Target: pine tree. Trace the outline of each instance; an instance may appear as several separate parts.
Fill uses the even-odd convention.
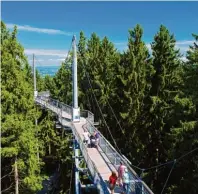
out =
[[[184,66],[185,73],[184,76],[185,85],[184,86],[184,91],[188,98],[192,100],[192,107],[194,104],[194,110],[188,117],[188,122],[182,122],[181,127],[177,128],[173,131],[174,133],[174,139],[176,140],[174,144],[173,154],[175,154],[177,158],[189,151],[190,151],[198,147],[198,100],[197,102],[198,96],[198,47],[196,42],[187,50],[187,57],[188,61]],[[169,189],[170,193],[190,193],[194,194],[198,192],[197,178],[198,176],[198,158],[197,156],[198,150],[193,152],[185,157],[180,161],[178,163],[173,176],[178,177],[171,180],[172,185]],[[197,41],[196,35],[192,35],[195,37],[195,41]]]
[[[24,64],[26,64],[27,60],[24,54],[24,49],[18,42],[16,37],[17,35],[17,28],[15,27],[12,33],[8,32],[4,23],[1,22],[2,43],[1,50],[1,73],[2,71],[1,80],[1,89],[2,115],[1,119],[2,123],[2,147],[1,151],[2,157],[2,166],[4,166],[2,173],[3,178],[2,181],[2,188],[5,192],[10,193],[15,185],[15,193],[34,193],[41,188],[42,177],[40,174],[40,164],[37,160],[37,145],[36,132],[34,123],[34,119],[37,116],[34,108],[33,93],[32,87],[27,80],[26,73],[24,69]]]
[[[80,33],[80,38],[78,44],[78,54],[77,58],[78,64],[78,87],[79,101],[79,105],[81,108],[82,109],[87,109],[91,110],[91,106],[89,96],[90,95],[88,90],[89,88],[89,84],[86,76],[87,62],[87,49],[86,51],[87,42],[86,38],[82,30]]]
[[[152,166],[153,165],[167,161],[170,157],[170,154],[172,151],[174,139],[173,136],[173,132],[174,128],[181,126],[181,122],[187,121],[187,117],[193,110],[193,106],[190,100],[186,98],[181,90],[183,85],[183,73],[182,64],[180,60],[180,55],[179,50],[176,50],[175,45],[176,40],[173,35],[171,35],[166,27],[161,26],[159,32],[155,35],[154,40],[151,46],[152,48],[153,61],[152,64],[154,68],[155,72],[151,81],[152,85],[150,92],[149,97],[146,102],[147,116],[145,120],[145,128],[147,131],[146,139],[144,141],[146,145],[145,153],[147,151],[146,159],[146,163]],[[157,172],[155,171],[150,174],[152,180],[151,183],[158,193],[161,191],[161,187],[165,180],[162,176],[162,173],[166,177],[168,170],[166,171],[161,171],[159,177]]]
[[[59,100],[61,102],[65,103],[69,105],[71,105],[72,101],[72,78],[71,65],[71,61],[72,57],[70,57],[68,61],[63,62],[60,68],[56,74],[53,79],[54,79],[55,86],[54,91],[51,90],[52,97]]]
[[[43,80],[44,84],[44,91],[49,91],[52,96],[55,95],[56,91],[55,92],[56,88],[56,84],[55,86],[54,78],[48,75],[47,74],[44,78],[44,82]]]
[[[141,144],[138,137],[137,133],[141,128],[138,129],[138,120],[142,113],[143,105],[143,101],[146,93],[145,93],[147,86],[147,75],[146,75],[149,64],[148,62],[149,56],[148,50],[145,44],[142,40],[143,33],[143,29],[138,24],[133,30],[129,30],[128,47],[127,51],[121,55],[121,59],[120,64],[117,68],[117,77],[116,82],[117,88],[116,92],[118,95],[117,103],[117,107],[114,108],[121,114],[117,117],[121,117],[122,122],[121,123],[124,129],[124,133],[127,138],[126,142],[122,146],[125,150],[128,156],[132,159],[136,158],[135,153],[139,152],[137,148]]]
[[[95,79],[94,72],[97,71],[98,66],[99,62],[99,56],[100,42],[100,38],[95,34],[97,33],[92,33],[91,37],[90,38],[87,42],[87,49],[85,65],[86,70],[89,76],[90,81],[93,87],[93,91],[95,92],[95,90],[97,87],[97,86],[94,81]],[[91,110],[94,114],[96,119],[98,119],[98,115],[97,106],[93,96],[91,88],[88,81],[87,77],[84,79],[86,80],[84,86],[86,83],[86,87],[88,87],[87,93],[87,99],[88,99],[92,109]]]
[[[198,36],[194,34],[193,33],[193,38],[194,36],[196,42],[191,46],[187,52],[187,57],[188,61],[186,65],[185,64],[186,76],[186,92],[188,92],[191,96],[193,99],[193,100],[197,106],[197,110],[198,108],[198,78],[198,44],[196,43],[198,40]]]
[[[115,67],[119,62],[119,57],[118,53],[113,44],[113,43],[110,42],[107,37],[104,37],[101,43],[99,51],[99,60],[98,67],[94,73],[95,80],[94,81],[97,85],[100,91],[98,91],[100,97],[99,98],[99,103],[106,107],[107,103],[107,102],[115,91],[114,84],[115,76]]]

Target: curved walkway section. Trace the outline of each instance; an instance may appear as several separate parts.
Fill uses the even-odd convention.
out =
[[[138,176],[135,172],[129,165],[124,157],[116,151],[114,147],[110,144],[102,134],[98,131],[100,135],[99,145],[99,149],[92,148],[88,148],[84,145],[83,140],[83,134],[85,127],[89,133],[93,133],[96,129],[93,124],[94,118],[92,113],[88,111],[82,111],[81,115],[85,116],[80,118],[80,122],[72,122],[72,108],[69,106],[52,99],[42,96],[38,96],[35,100],[39,105],[44,107],[52,111],[59,116],[59,122],[64,126],[68,126],[72,128],[72,131],[80,147],[80,149],[85,160],[88,168],[91,174],[94,179],[94,181],[98,186],[100,193],[110,193],[108,182],[108,180],[112,170],[117,171],[117,170],[121,160],[129,170],[130,180],[130,194],[154,194],[148,187]],[[117,186],[115,189],[115,193],[121,193],[121,189]]]

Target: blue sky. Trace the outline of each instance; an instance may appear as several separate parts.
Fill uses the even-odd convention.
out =
[[[193,43],[192,33],[198,33],[198,2],[114,2],[51,2],[42,2],[36,1],[34,2],[2,2],[2,20],[6,23],[8,28],[12,29],[15,23],[18,27],[18,36],[19,40],[25,48],[25,52],[30,60],[33,53],[35,54],[39,63],[38,65],[60,65],[62,60],[66,57],[69,48],[73,32],[78,36],[80,31],[83,30],[86,36],[89,38],[92,32],[96,32],[101,38],[107,36],[115,45],[120,50],[125,49],[127,45],[128,29],[132,28],[138,23],[144,28],[144,41],[148,44],[148,48],[159,28],[160,24],[164,24],[175,36],[177,40],[177,48],[178,46],[183,54],[187,50],[189,45]]]

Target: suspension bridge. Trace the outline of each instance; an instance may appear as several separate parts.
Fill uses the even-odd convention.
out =
[[[125,156],[121,154],[119,150],[112,146],[108,140],[104,137],[102,133],[95,128],[94,121],[94,114],[87,110],[81,110],[78,106],[78,97],[77,74],[77,59],[76,44],[76,40],[75,35],[72,40],[73,58],[72,68],[73,96],[73,107],[69,106],[63,103],[51,98],[48,94],[44,92],[38,93],[36,87],[36,79],[35,66],[33,62],[34,88],[34,95],[35,103],[42,107],[51,111],[56,114],[58,122],[65,128],[69,128],[71,130],[73,137],[73,149],[75,164],[75,193],[80,194],[83,187],[84,188],[94,188],[101,194],[110,194],[109,183],[109,177],[113,169],[113,171],[117,172],[121,161],[129,170],[130,184],[130,194],[153,194],[153,193],[143,180],[139,177],[132,167],[131,168],[130,162]],[[86,129],[91,135],[96,130],[100,136],[98,149],[94,148],[89,148],[84,144],[83,139],[83,133]],[[81,182],[79,174],[81,172],[87,174],[91,177],[92,184],[84,185]],[[121,188],[117,185],[114,193],[120,193],[122,192]],[[87,163],[85,168],[80,167],[82,162]]]

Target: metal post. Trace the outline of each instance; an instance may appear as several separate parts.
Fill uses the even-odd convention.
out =
[[[72,75],[73,81],[73,110],[72,119],[75,123],[75,121],[79,122],[80,120],[80,110],[78,106],[78,95],[77,78],[77,61],[76,44],[76,38],[74,35],[72,41],[73,45],[72,43],[73,49],[73,58],[72,73],[73,77]]]
[[[78,144],[76,139],[74,139],[74,146],[75,160],[75,194],[79,194],[79,171],[78,173],[79,159],[78,160],[79,153]]]
[[[34,53],[33,55],[33,75],[34,89],[34,96],[36,99],[37,95],[36,82],[36,70],[34,60]]]
[[[115,158],[114,162],[115,166],[116,164],[117,159],[116,161],[117,157],[116,159],[117,155],[117,154],[115,154]]]

